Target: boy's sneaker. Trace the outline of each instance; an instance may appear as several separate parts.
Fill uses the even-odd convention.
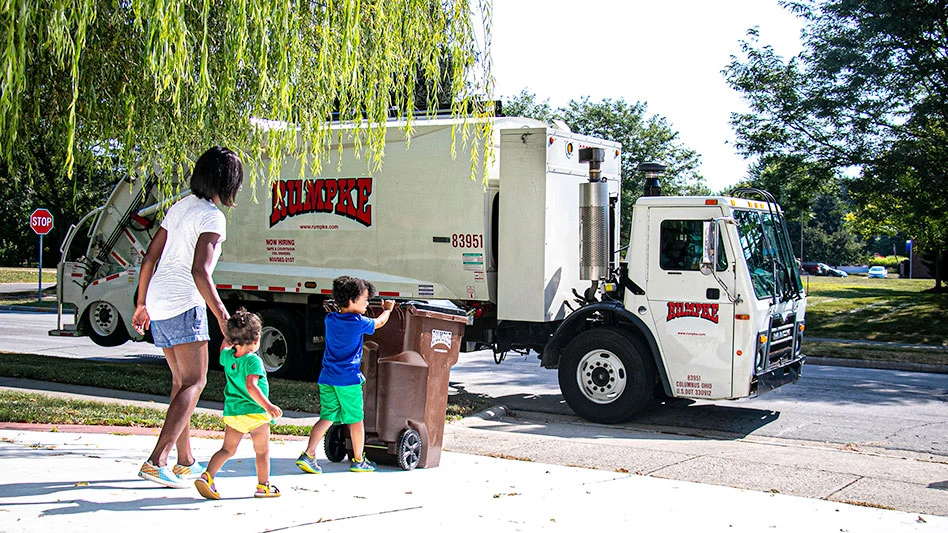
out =
[[[182,479],[193,479],[198,477],[206,471],[206,467],[195,460],[193,464],[187,465],[176,464],[172,470],[175,475]]]
[[[140,469],[138,475],[142,478],[172,488],[187,488],[189,484],[174,474],[172,467],[166,466],[159,467],[149,462],[145,462]]]
[[[377,466],[375,462],[368,460],[365,456],[361,461],[353,459],[350,467],[350,472],[374,472],[377,470]]]
[[[317,463],[315,457],[309,455],[304,451],[299,457],[296,462],[296,465],[304,472],[312,474],[322,474],[322,469]]]

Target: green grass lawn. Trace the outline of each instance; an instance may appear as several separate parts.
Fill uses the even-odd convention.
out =
[[[0,390],[0,421],[43,424],[95,425],[129,427],[142,427],[159,428],[164,424],[165,410],[115,403],[57,398],[42,394]],[[195,413],[190,420],[192,429],[224,431],[224,424],[220,417],[211,415]],[[305,426],[276,424],[270,427],[273,434],[304,436],[309,434],[312,426]]]
[[[803,281],[808,294],[806,338],[825,338],[851,340],[865,340],[913,344],[920,348],[900,348],[888,346],[868,346],[804,340],[804,351],[807,355],[849,359],[893,361],[939,365],[948,365],[948,352],[922,348],[948,346],[948,293],[932,293],[933,280],[887,279],[870,279],[860,276],[838,278],[811,276]]]
[[[0,283],[34,283],[38,282],[38,269],[34,268],[26,268],[0,267]],[[57,271],[55,265],[48,267],[44,265],[43,272],[43,282],[55,283],[57,279]]]
[[[926,292],[934,286],[933,280],[885,279],[869,279],[858,276],[843,278],[819,277],[810,276],[804,283],[808,297],[806,336],[846,339],[857,339],[940,346],[948,346],[948,293]]]
[[[167,365],[150,363],[106,362],[12,353],[0,353],[0,376],[24,378],[50,382],[80,385],[166,396],[170,393],[171,375]],[[140,425],[147,427],[159,427],[164,419],[163,411],[142,414],[135,410],[129,410],[129,414],[122,415],[128,408],[93,401],[86,404],[20,400],[19,407],[31,407],[27,410],[4,408],[9,398],[0,393],[0,421],[73,424]],[[316,384],[270,377],[270,400],[285,410],[315,413],[319,410]],[[486,408],[488,404],[483,399],[466,396],[450,396],[445,419],[455,420]],[[206,385],[201,400],[223,402],[224,374],[213,370],[208,372]],[[308,434],[308,427],[304,433],[289,425],[281,434]],[[201,422],[198,429],[223,429],[213,424]],[[52,405],[49,415],[35,406]],[[120,424],[109,421],[121,417],[128,419],[128,423]],[[217,423],[221,420],[217,417],[210,417]]]

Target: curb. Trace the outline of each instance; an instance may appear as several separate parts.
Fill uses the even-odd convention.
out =
[[[57,309],[53,308],[38,307],[21,305],[0,305],[0,311],[13,311],[20,312],[43,313],[57,313]],[[64,308],[63,314],[74,314],[74,310],[65,310]]]
[[[911,372],[918,372],[940,374],[948,374],[948,367],[941,365],[902,362],[896,361],[861,360],[806,356],[806,363],[818,366],[830,366],[854,368],[888,370],[893,370]]]
[[[509,415],[509,409],[504,405],[494,405],[496,406],[489,407],[479,412],[473,414],[464,418],[477,418],[485,421],[499,419],[503,418]]]
[[[148,436],[158,436],[161,431],[161,427],[119,426],[108,426],[63,424],[0,422],[0,430],[43,432],[76,433]],[[192,429],[189,431],[192,438],[206,438],[223,439],[224,431]],[[308,440],[308,437],[291,435],[271,434],[270,441],[297,441]]]

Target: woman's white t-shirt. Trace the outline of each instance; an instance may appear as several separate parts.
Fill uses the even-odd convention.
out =
[[[166,320],[195,307],[205,307],[206,303],[197,288],[191,271],[197,242],[201,233],[214,233],[220,235],[220,240],[215,248],[209,271],[213,272],[221,253],[221,244],[226,238],[226,218],[213,202],[191,195],[180,200],[169,209],[161,225],[167,232],[167,239],[154,275],[151,279],[146,297],[146,307],[151,320]]]

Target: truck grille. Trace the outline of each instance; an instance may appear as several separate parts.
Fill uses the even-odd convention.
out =
[[[799,357],[801,353],[802,333],[795,322],[795,315],[790,315],[783,317],[776,315],[771,317],[769,330],[762,335],[766,337],[766,342],[762,343],[758,339],[758,372],[765,372],[776,367],[782,366]]]

